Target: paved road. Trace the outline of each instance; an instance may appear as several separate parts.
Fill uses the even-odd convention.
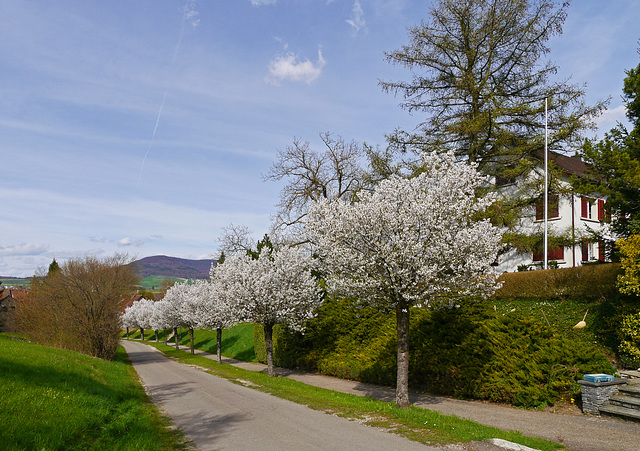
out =
[[[458,400],[450,398],[425,394],[411,393],[410,400],[415,405],[443,413],[473,420],[485,425],[497,427],[504,430],[519,430],[525,435],[547,439],[562,444],[571,450],[588,451],[640,451],[640,424],[608,417],[582,415],[576,408],[576,414],[562,414],[520,409],[486,402]],[[278,368],[277,374],[311,385],[386,401],[393,401],[395,397],[395,389],[336,378]],[[266,366],[258,363],[244,362],[223,358],[223,362],[249,370],[266,372]],[[466,449],[483,449],[487,444],[476,443],[463,446]],[[199,350],[195,352],[205,357],[215,359],[214,355]]]
[[[152,397],[201,450],[353,450],[357,449],[376,450],[430,450],[434,449],[370,427],[310,409],[306,407],[241,386],[191,367],[171,361],[151,347],[138,342],[124,341],[122,343],[130,357],[134,366]]]

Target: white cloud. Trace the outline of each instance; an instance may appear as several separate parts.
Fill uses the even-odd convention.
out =
[[[0,256],[15,256],[40,255],[44,254],[48,251],[49,247],[48,245],[29,243],[21,243],[23,244],[4,246],[0,245]]]
[[[199,12],[195,8],[196,0],[190,0],[186,2],[186,3],[183,9],[183,16],[184,20],[190,22],[193,28],[195,28],[199,25],[200,21],[199,16],[198,18]]]
[[[321,48],[318,51],[318,60],[314,63],[307,59],[303,61],[299,61],[296,55],[291,52],[287,52],[286,54],[277,56],[269,65],[269,75],[266,80],[277,85],[280,81],[287,80],[297,82],[304,82],[309,84],[316,80],[321,74],[326,62],[322,55]]]
[[[274,4],[278,1],[276,0],[251,0],[251,4],[254,6],[261,6]]]
[[[127,237],[123,238],[118,241],[118,245],[123,246],[129,246],[133,244],[133,243],[131,239],[132,238]]]
[[[620,105],[620,106],[610,109],[605,110],[595,121],[597,126],[601,128],[603,125],[610,124],[615,124],[618,122],[626,123],[626,109],[625,105]]]
[[[162,239],[162,235],[153,235],[148,238],[140,239],[135,240],[130,237],[124,237],[118,241],[118,246],[125,247],[132,246],[137,247],[141,247],[146,244],[152,241]]]
[[[361,29],[366,32],[366,22],[364,18],[364,12],[359,1],[360,0],[355,0],[352,11],[352,15],[350,19],[346,20],[347,23],[352,26],[355,33],[358,33]]]

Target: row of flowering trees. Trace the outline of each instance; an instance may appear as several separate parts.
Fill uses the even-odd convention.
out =
[[[177,343],[177,327],[186,327],[190,335],[191,353],[194,353],[193,330],[205,328],[217,331],[217,359],[221,362],[221,346],[222,330],[240,322],[249,322],[262,325],[264,329],[269,375],[274,376],[272,339],[273,325],[284,324],[295,330],[301,330],[307,320],[311,318],[322,301],[322,293],[317,280],[312,274],[314,261],[308,253],[299,248],[283,247],[277,251],[265,246],[255,258],[240,253],[227,258],[223,264],[211,267],[210,279],[177,284],[168,290],[164,298],[158,302],[142,299],[133,303],[122,315],[123,327],[136,327],[156,330],[173,328]]]
[[[220,329],[235,322],[251,322],[264,326],[269,374],[273,375],[272,333],[274,324],[284,324],[295,330],[301,330],[323,300],[320,284],[312,274],[314,269],[323,277],[326,289],[396,314],[398,339],[396,401],[399,407],[409,407],[408,382],[410,309],[414,307],[433,308],[451,308],[475,296],[489,296],[496,288],[496,276],[488,269],[500,249],[501,232],[486,220],[477,220],[495,199],[490,195],[480,196],[486,180],[478,171],[476,164],[457,160],[453,153],[441,154],[423,154],[420,166],[413,177],[392,176],[369,191],[362,190],[355,196],[311,196],[302,216],[301,230],[305,234],[296,242],[308,244],[307,248],[282,246],[277,250],[272,250],[270,241],[264,242],[258,252],[237,252],[220,265],[212,267],[210,281],[178,285],[169,290],[164,300],[154,305],[152,312],[142,314],[124,313],[138,320],[137,327],[203,327]],[[229,248],[242,248],[242,240],[234,237]],[[149,308],[143,302],[141,310]]]

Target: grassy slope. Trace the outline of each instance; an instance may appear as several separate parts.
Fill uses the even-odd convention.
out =
[[[163,283],[167,280],[174,282],[182,282],[186,279],[166,276],[150,276],[140,280],[139,284],[143,289],[150,290],[154,289],[156,290],[163,286]]]
[[[222,354],[227,357],[250,362],[257,362],[254,350],[254,324],[240,324],[222,332]],[[194,335],[194,347],[213,354],[217,353],[216,331],[208,330],[195,330]],[[182,327],[179,344],[183,346],[190,346],[188,330]],[[145,340],[155,340],[155,334],[153,331],[145,330]],[[136,339],[140,339],[140,331],[138,329],[130,333],[130,338]],[[159,331],[159,340],[164,342],[164,331]],[[175,343],[174,338],[171,336],[171,344]]]
[[[96,449],[129,450],[181,449],[185,447],[182,434],[167,428],[169,421],[161,416],[137,381],[137,375],[127,360],[126,353],[120,347],[116,361],[109,362],[66,350],[45,347],[14,339],[0,333],[0,426],[0,450],[35,449]]]
[[[13,286],[17,288],[29,288],[30,284],[30,278],[14,278],[4,277],[0,276],[0,285],[7,286]]]

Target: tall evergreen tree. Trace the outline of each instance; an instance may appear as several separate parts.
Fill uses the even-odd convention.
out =
[[[479,164],[479,171],[501,177],[512,177],[530,170],[531,158],[544,147],[545,99],[548,99],[550,148],[561,150],[577,146],[581,133],[592,124],[592,119],[605,107],[603,102],[590,107],[583,103],[584,87],[550,80],[558,68],[553,63],[542,60],[549,51],[547,43],[550,38],[561,33],[569,2],[558,3],[550,0],[439,0],[434,3],[427,21],[409,30],[410,44],[386,55],[389,62],[409,69],[414,77],[409,81],[380,81],[383,90],[402,96],[401,106],[411,112],[427,113],[427,117],[413,133],[397,129],[390,137],[391,145],[401,150],[454,150],[456,154]]]
[[[49,266],[47,275],[50,275],[60,270],[60,268],[55,258],[54,258],[50,265]]]

